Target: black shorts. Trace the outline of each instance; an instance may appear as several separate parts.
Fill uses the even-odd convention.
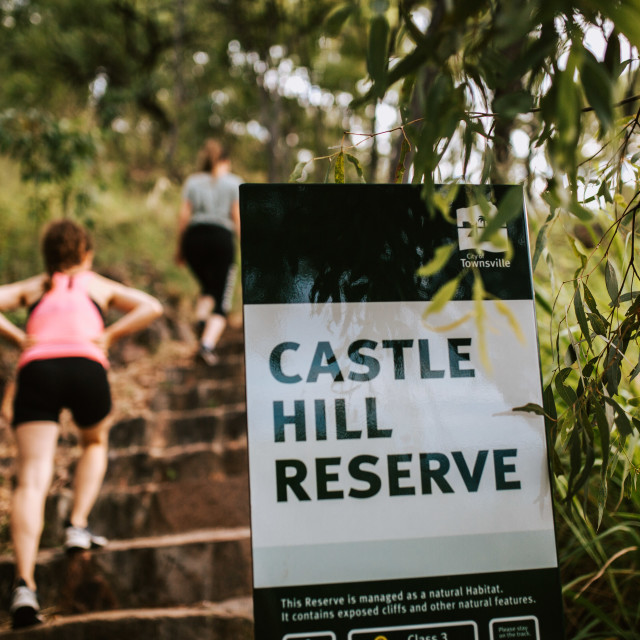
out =
[[[235,277],[235,242],[232,232],[220,226],[211,224],[195,224],[187,227],[182,239],[182,253],[189,267],[198,281],[203,294],[212,296],[215,302],[214,313],[226,316],[231,306]]]
[[[106,371],[101,364],[91,359],[79,357],[67,357],[31,361],[21,368],[18,374],[14,406],[13,427],[32,421],[47,421],[58,422],[61,410],[65,408],[70,409],[75,423],[81,428],[92,427],[105,418],[111,410],[111,393]]]

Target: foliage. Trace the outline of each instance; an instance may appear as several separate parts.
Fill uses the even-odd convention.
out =
[[[323,16],[336,5],[336,0],[235,0],[231,2],[216,0],[99,0],[84,4],[75,0],[52,0],[43,4],[32,0],[7,0],[0,7],[0,69],[3,79],[0,109],[36,110],[61,118],[89,117],[110,156],[131,167],[132,175],[162,171],[178,181],[192,168],[196,153],[205,137],[213,135],[231,143],[234,158],[247,176],[282,181],[298,154],[326,146],[333,133],[338,136],[345,122],[343,111],[351,95],[347,95],[365,68],[356,56],[366,47],[365,34],[355,29],[339,37],[346,50],[339,53],[335,38],[320,38]]]
[[[67,215],[71,209],[80,215],[86,210],[90,199],[88,191],[73,182],[79,165],[91,161],[97,152],[91,135],[82,131],[66,120],[59,121],[46,114],[33,109],[25,112],[10,110],[0,113],[0,152],[19,161],[22,181],[33,184],[33,193],[27,213],[41,223],[58,204],[58,215]],[[45,188],[53,185],[55,194]]]
[[[554,226],[584,224],[594,236],[587,240],[568,234],[569,246],[579,263],[556,293],[552,308],[552,369],[546,373],[545,409],[551,440],[558,438],[571,455],[557,459],[556,473],[568,475],[567,504],[586,483],[600,451],[601,486],[597,518],[602,518],[607,492],[607,478],[625,442],[640,425],[633,404],[633,380],[640,371],[636,342],[640,325],[640,302],[634,256],[635,220],[639,201],[635,142],[639,116],[616,110],[615,97],[633,94],[635,75],[629,71],[631,60],[621,58],[621,41],[639,44],[640,3],[568,2],[428,2],[369,2],[368,91],[361,101],[375,101],[396,87],[404,123],[399,124],[401,157],[408,158],[413,182],[422,183],[427,204],[446,213],[446,205],[432,188],[447,165],[452,181],[468,181],[474,175],[469,166],[474,156],[482,158],[478,181],[496,183],[512,179],[510,136],[518,128],[529,132],[529,160],[544,150],[547,172],[536,176],[529,164],[527,189],[533,201],[542,177],[545,183],[540,196],[550,212],[537,237],[534,268],[543,256],[550,270],[555,269],[548,243]],[[601,33],[605,54],[599,60],[586,44],[589,31]],[[327,19],[349,19],[363,4],[350,0]],[[485,239],[516,210],[503,206],[483,234]],[[334,156],[336,181],[344,181],[344,143]],[[587,143],[599,145],[596,152],[585,158]],[[401,180],[406,174],[403,160],[397,174]],[[636,469],[626,480],[635,488]]]
[[[395,94],[402,120],[390,131],[396,135],[396,180],[423,184],[423,197],[433,212],[447,213],[448,203],[433,186],[438,182],[525,183],[537,236],[533,258],[539,310],[547,325],[541,325],[545,405],[521,407],[544,415],[552,451],[559,511],[563,519],[562,560],[568,583],[565,589],[569,614],[569,631],[576,638],[636,638],[640,611],[633,593],[637,590],[637,484],[640,467],[636,452],[640,427],[638,392],[640,318],[639,273],[635,257],[636,219],[640,203],[638,142],[637,47],[640,43],[640,1],[560,0],[458,2],[409,0],[346,1],[328,17],[332,30],[337,16],[346,22],[358,13],[368,21],[368,93],[354,104],[375,103]],[[331,156],[335,182],[345,181],[344,156],[360,142],[352,135]],[[458,283],[450,281],[436,295],[439,301],[453,298]],[[515,211],[506,206],[487,225],[494,228]],[[512,141],[526,137],[529,149],[515,153]],[[589,611],[588,620],[573,621],[575,607]],[[423,269],[433,271],[446,256],[438,256]],[[477,299],[485,295],[477,278]],[[484,229],[483,239],[490,239],[491,229]],[[594,33],[602,45],[593,47]]]
[[[640,537],[640,521],[638,517],[639,497],[637,491],[625,497],[621,485],[628,463],[621,461],[622,471],[611,479],[612,489],[600,527],[596,528],[584,512],[588,506],[595,508],[595,498],[589,498],[585,501],[576,496],[568,503],[559,500],[557,507],[557,525],[563,581],[567,637],[577,640],[612,637],[635,640],[640,622],[640,611],[635,594],[638,588]],[[565,498],[567,489],[566,480],[562,479],[557,483],[560,497]]]

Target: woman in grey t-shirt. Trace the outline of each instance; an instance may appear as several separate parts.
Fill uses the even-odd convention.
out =
[[[211,366],[218,361],[215,347],[226,325],[226,317],[231,305],[235,279],[235,233],[239,238],[240,226],[239,203],[239,186],[243,181],[231,172],[230,160],[226,151],[217,140],[208,138],[200,152],[200,171],[189,176],[184,184],[182,203],[179,215],[179,232],[176,258],[178,263],[186,263],[200,284],[201,292],[196,309],[196,315],[201,332],[198,357]]]

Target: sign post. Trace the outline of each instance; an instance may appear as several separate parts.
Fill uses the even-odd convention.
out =
[[[241,187],[242,255],[256,640],[560,640],[564,638],[544,418],[512,409],[531,403],[542,404],[533,294],[522,191],[519,187],[462,187],[450,206],[450,220],[427,212],[418,187],[395,185],[247,185]],[[506,197],[519,208],[491,243],[481,242],[476,229],[486,223],[487,199],[497,207]],[[445,246],[447,258],[437,272],[421,278],[416,272]],[[434,295],[455,279],[455,294],[441,309]],[[474,293],[480,281],[486,294],[481,302]]]

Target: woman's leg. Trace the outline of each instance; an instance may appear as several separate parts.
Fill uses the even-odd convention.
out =
[[[214,306],[214,300],[212,296],[205,294],[201,294],[197,300],[195,313],[197,321],[206,324],[206,322],[209,318],[213,310]]]
[[[183,238],[183,254],[191,270],[198,280],[202,291],[196,309],[197,321],[204,321],[200,342],[205,355],[214,349],[226,326],[226,317],[235,281],[235,242],[233,234],[228,229],[214,225],[200,225],[200,226],[188,228]]]
[[[44,522],[44,510],[46,497],[52,479],[54,458],[58,436],[58,423],[46,421],[34,421],[19,424],[15,429],[15,434],[18,452],[17,459],[17,485],[13,495],[11,521],[11,530],[16,562],[16,578],[22,578],[30,589],[36,589],[34,574],[39,544]]]
[[[80,430],[80,443],[82,447],[82,452],[76,468],[74,482],[74,500],[70,518],[71,526],[82,528],[87,527],[89,514],[99,494],[107,468],[109,420],[105,419],[96,425]]]
[[[216,345],[226,326],[226,317],[217,313],[213,313],[209,317],[206,323],[201,339],[201,345],[206,348],[212,350]]]

